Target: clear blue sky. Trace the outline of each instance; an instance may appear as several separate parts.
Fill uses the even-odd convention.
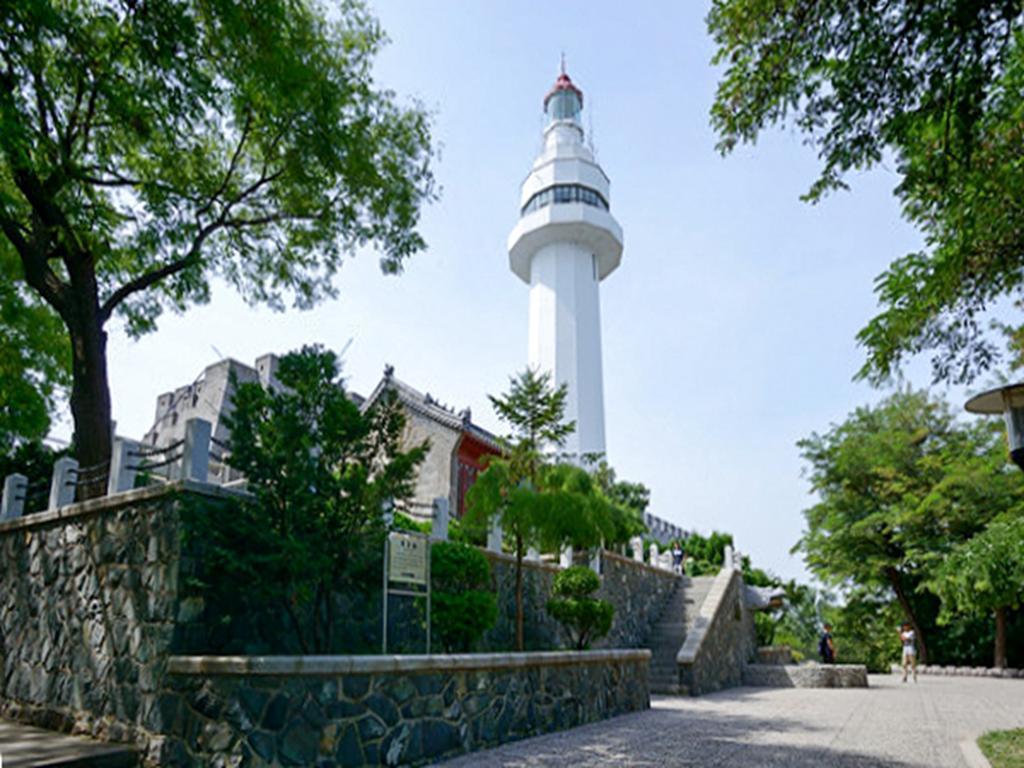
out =
[[[499,430],[485,395],[500,392],[526,359],[527,289],[508,269],[506,238],[517,217],[518,188],[540,144],[541,98],[554,80],[564,50],[570,74],[585,93],[584,121],[591,121],[599,159],[612,181],[612,210],[626,232],[623,265],[601,285],[608,457],[623,478],[642,481],[652,489],[652,511],[687,528],[729,530],[757,563],[788,577],[802,574],[802,564],[787,553],[802,531],[801,509],[811,503],[795,442],[882,394],[850,379],[863,360],[853,335],[875,313],[872,280],[893,258],[919,246],[919,235],[901,221],[891,190],[897,178],[884,168],[852,178],[853,189],[812,208],[797,199],[815,177],[817,160],[797,135],[778,131],[724,159],[716,153],[708,115],[717,77],[704,24],[707,4],[694,2],[491,2],[378,0],[372,6],[393,41],[378,61],[379,80],[403,96],[419,98],[434,112],[442,199],[425,211],[421,227],[430,249],[414,258],[401,277],[383,277],[373,253],[363,254],[340,270],[340,298],[306,313],[247,309],[227,288],[218,288],[210,305],[162,320],[159,331],[135,344],[114,331],[110,346],[113,393],[120,434],[142,434],[151,423],[157,393],[190,381],[221,353],[250,363],[265,351],[284,352],[314,340],[340,351],[351,339],[345,360],[351,388],[367,393],[389,361],[400,378],[456,407],[471,406],[477,422]],[[914,384],[928,384],[926,364],[908,371]]]

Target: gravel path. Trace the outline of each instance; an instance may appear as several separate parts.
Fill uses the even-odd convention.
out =
[[[510,744],[493,750],[467,755],[445,763],[451,768],[458,766],[651,766],[829,768],[963,768],[968,765],[959,744],[989,730],[1024,726],[1024,680],[922,677],[919,683],[902,684],[896,675],[870,677],[871,688],[826,690],[739,688],[698,698],[652,697],[652,710]]]

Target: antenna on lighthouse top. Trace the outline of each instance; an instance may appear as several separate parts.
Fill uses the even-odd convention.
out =
[[[562,75],[566,74],[565,54],[563,50],[561,53],[561,59],[560,70]]]

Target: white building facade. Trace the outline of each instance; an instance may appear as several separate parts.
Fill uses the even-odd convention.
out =
[[[521,189],[521,218],[507,239],[511,270],[530,286],[528,364],[533,369],[551,373],[554,385],[568,384],[566,419],[576,422],[576,431],[568,439],[564,450],[579,457],[605,453],[605,443],[599,285],[620,263],[623,246],[623,231],[610,212],[610,182],[586,144],[580,118],[584,96],[563,70],[543,102],[547,121],[544,133],[544,145]]]

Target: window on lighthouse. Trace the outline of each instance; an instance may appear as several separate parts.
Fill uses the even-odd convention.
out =
[[[578,94],[572,90],[557,90],[549,99],[547,105],[547,112],[551,121],[562,120],[570,120],[577,121],[582,108],[582,104]]]

